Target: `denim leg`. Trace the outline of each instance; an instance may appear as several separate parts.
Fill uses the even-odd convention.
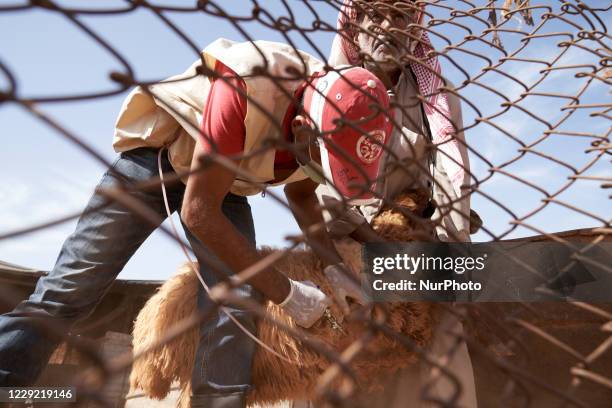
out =
[[[193,392],[192,407],[204,407],[241,408],[245,406],[244,397],[251,384],[251,367],[256,345],[227,315],[220,311],[200,325],[200,339],[192,376],[192,386]],[[250,206],[245,197],[228,194],[224,201],[222,210],[238,230],[255,246],[255,235]],[[204,261],[212,256],[190,232],[186,231],[189,240],[200,263],[200,273],[207,285],[212,286],[222,280],[219,271],[213,272],[211,266]],[[235,318],[252,333],[256,333],[256,318],[254,313],[237,307],[227,306]],[[259,302],[264,297],[250,285],[243,285],[238,292],[243,296]],[[198,309],[202,311],[210,308],[211,302],[200,284],[198,295]]]
[[[79,219],[75,230],[64,243],[55,265],[48,275],[40,278],[32,295],[7,314],[0,316],[0,386],[28,385],[35,382],[61,338],[44,329],[40,323],[60,328],[65,334],[74,323],[90,314],[129,259],[156,227],[145,221],[118,203],[112,202],[99,210],[91,211],[106,202],[102,196],[94,194],[90,200],[86,209]],[[151,149],[137,149],[122,154],[101,180],[99,187],[110,187],[122,183],[145,181],[157,175],[157,152]],[[161,215],[165,214],[160,188],[145,192],[130,193]],[[177,208],[182,197],[184,186],[172,187],[169,198],[172,207]],[[172,171],[167,159],[163,161],[165,171]]]

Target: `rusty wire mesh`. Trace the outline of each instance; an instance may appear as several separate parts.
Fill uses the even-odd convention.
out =
[[[611,186],[609,124],[610,47],[606,24],[612,7],[604,1],[416,1],[427,5],[424,26],[433,41],[448,82],[444,89],[462,101],[463,121],[458,130],[465,133],[471,162],[469,194],[474,209],[484,215],[480,240],[502,240],[521,230],[571,245],[575,237],[595,243],[610,239],[609,200],[604,191]],[[574,303],[543,308],[492,305],[479,308],[477,318],[502,334],[493,345],[511,351],[514,361],[470,333],[462,334],[474,356],[480,355],[502,379],[504,393],[498,396],[501,405],[535,406],[541,393],[552,396],[558,406],[608,406],[612,400],[612,374],[602,362],[610,362],[612,317],[609,307]],[[16,75],[3,60],[0,64],[4,85],[0,90],[0,107],[14,103],[82,149],[83,153],[110,168],[103,156],[43,110],[40,105],[105,98],[121,94],[138,85],[152,95],[156,81],[139,79],[130,62],[130,55],[123,55],[84,21],[86,17],[96,15],[126,15],[143,10],[156,16],[171,35],[177,36],[193,50],[194,59],[200,57],[199,45],[170,18],[174,13],[205,14],[231,23],[247,41],[254,41],[247,28],[257,24],[279,32],[290,45],[298,38],[312,49],[315,57],[325,61],[330,44],[319,44],[317,33],[336,33],[336,22],[320,16],[323,7],[338,12],[343,2],[335,0],[275,3],[275,9],[261,1],[241,2],[240,7],[208,0],[189,5],[175,5],[168,2],[126,1],[124,6],[74,7],[47,0],[34,0],[21,4],[0,5],[0,13],[6,14],[40,10],[63,17],[109,54],[121,68],[109,74],[116,86],[98,92],[40,96],[23,95]],[[278,323],[280,327],[327,356],[333,364],[322,377],[317,399],[338,406],[355,406],[359,403],[348,399],[354,389],[351,385],[332,392],[333,378],[343,373],[350,374],[350,359],[370,341],[365,335],[342,355],[333,353],[304,336],[299,330]],[[559,364],[571,380],[565,388],[552,386],[534,367],[540,357],[527,353],[534,341],[540,341],[539,350],[550,348],[552,355],[566,357]],[[134,199],[128,192],[159,187],[159,179],[142,185],[127,185],[99,192],[109,200],[116,200],[156,226],[161,216]],[[93,348],[70,337],[65,339],[91,358],[103,381],[127,366],[138,356],[128,356],[116,361],[103,361]],[[239,273],[235,286],[270,266],[307,239],[293,236],[294,245]],[[79,217],[77,213],[0,234],[0,240],[7,240]],[[169,342],[216,311],[211,310],[178,323],[159,343]],[[588,346],[580,343],[580,334],[567,338],[557,333],[565,325],[586,331],[585,321],[598,327]],[[411,348],[415,345],[389,330],[382,322],[368,321],[371,330],[380,331]],[[569,225],[593,228],[579,234],[551,235]],[[232,162],[212,152],[207,159],[232,168],[248,180]],[[271,75],[265,66],[256,72],[281,88],[284,78]],[[85,384],[79,384],[81,395],[100,401],[97,390]],[[226,300],[233,296],[226,286],[213,288],[219,299]],[[439,406],[456,406],[456,396],[447,401],[432,401]],[[203,67],[197,75],[217,77],[216,71]],[[286,74],[291,80],[309,79],[297,71]],[[48,331],[64,336],[64,328],[49,326]],[[398,107],[409,110],[423,101],[416,97],[410,105]],[[411,162],[398,166],[408,172],[416,171]],[[258,305],[249,304],[265,319],[265,310]],[[582,391],[584,387],[599,400],[589,400]],[[280,144],[275,140],[255,155]],[[418,350],[420,358],[428,360],[427,351]],[[287,206],[275,192],[268,195]],[[11,294],[0,288],[3,297],[10,300]],[[456,306],[453,310],[464,317],[463,309]],[[436,362],[445,377],[444,363]],[[407,60],[395,61],[405,69]],[[376,12],[378,2],[368,2]],[[428,177],[428,169],[416,168]],[[573,216],[574,222],[560,221]],[[178,182],[178,176],[165,182]],[[164,231],[174,239],[172,231]]]

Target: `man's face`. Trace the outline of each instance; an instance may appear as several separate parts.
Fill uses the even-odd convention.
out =
[[[411,1],[388,1],[358,2],[365,10],[360,12],[359,25],[359,31],[355,40],[362,53],[369,55],[374,62],[383,69],[387,67],[397,68],[397,64],[392,61],[407,53],[413,40],[408,37],[409,25],[417,22],[419,13]]]

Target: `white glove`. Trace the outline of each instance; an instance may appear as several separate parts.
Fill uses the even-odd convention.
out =
[[[322,317],[326,309],[331,304],[330,300],[315,284],[310,281],[296,281],[289,279],[291,286],[290,292],[286,299],[279,305],[294,320],[296,324],[305,328],[309,328]]]
[[[324,273],[332,287],[334,298],[340,307],[342,312],[346,317],[350,312],[350,308],[346,299],[348,296],[361,305],[366,305],[369,301],[366,295],[358,284],[347,275],[349,270],[343,263],[334,265],[329,265],[324,269]]]

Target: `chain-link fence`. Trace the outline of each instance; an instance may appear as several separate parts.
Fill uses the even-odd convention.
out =
[[[610,133],[610,39],[606,28],[611,6],[604,1],[365,1],[345,2],[338,0],[305,1],[179,2],[127,1],[98,6],[43,0],[25,2],[0,5],[0,15],[41,11],[62,18],[108,54],[121,68],[109,73],[114,87],[97,92],[40,96],[23,95],[18,76],[0,56],[0,108],[15,104],[80,148],[83,154],[115,171],[102,155],[40,106],[121,96],[137,85],[140,97],[153,102],[156,118],[174,126],[171,139],[159,141],[124,132],[147,130],[137,122],[151,113],[145,109],[136,113],[143,115],[123,128],[121,149],[167,147],[175,171],[143,182],[98,188],[99,205],[87,208],[89,214],[117,204],[156,228],[166,218],[165,209],[151,208],[137,193],[179,186],[188,176],[219,167],[230,170],[249,194],[262,192],[290,211],[292,206],[275,190],[266,189],[272,178],[262,178],[253,163],[277,150],[308,161],[313,143],[282,138],[286,107],[304,109],[298,87],[314,83],[313,71],[336,72],[341,78],[348,69],[343,63],[362,65],[378,75],[391,93],[388,109],[370,104],[374,116],[383,115],[399,139],[396,145],[383,142],[361,128],[363,120],[342,119],[335,124],[364,134],[356,156],[343,155],[356,170],[363,166],[356,159],[380,151],[386,165],[376,178],[349,185],[352,193],[373,195],[378,210],[367,218],[368,207],[352,206],[335,187],[334,174],[315,168],[337,199],[320,203],[332,215],[324,221],[329,228],[349,213],[361,212],[383,239],[396,241],[429,240],[466,241],[471,231],[475,241],[496,241],[536,234],[525,241],[554,240],[576,251],[576,241],[593,244],[609,241]],[[307,242],[327,264],[336,258],[316,241],[322,225],[318,222],[284,249],[260,251],[261,259],[226,283],[210,288],[216,301],[250,308],[261,318],[259,370],[287,370],[301,358],[321,359],[320,366],[302,369],[304,388],[318,404],[337,406],[395,406],[388,394],[414,394],[436,406],[456,406],[471,385],[447,367],[466,345],[474,367],[459,370],[476,374],[476,394],[481,406],[610,406],[612,399],[612,308],[580,302],[535,304],[495,303],[472,306],[454,304],[382,307],[369,317],[354,315],[349,334],[331,313],[311,332],[299,329],[275,307],[245,300],[232,290],[266,270],[287,268],[314,254],[300,246]],[[86,21],[93,16],[127,16],[143,11],[156,17],[170,36],[178,38],[193,50],[194,69],[164,83],[139,78],[131,62],[132,56],[119,51]],[[209,85],[220,81],[237,93],[248,107],[245,124],[265,124],[267,131],[250,149],[227,157],[201,125],[204,97],[176,102],[167,85]],[[105,405],[98,388],[119,372],[167,345],[176,345],[219,310],[216,305],[174,322],[135,354],[112,360],[103,359],[98,349],[65,334],[68,329],[43,318],[38,322],[47,335],[62,338],[94,362],[77,385],[79,397]],[[211,17],[228,23],[250,44],[249,53],[229,68],[248,71],[245,90],[230,76],[221,74],[211,57],[172,17],[185,14]],[[360,390],[369,373],[390,375],[419,364],[428,368],[415,376],[421,383],[407,384],[385,378],[387,397],[373,401]],[[253,33],[259,26],[279,33],[294,61],[289,70]],[[78,218],[81,212],[0,233],[1,242]],[[293,397],[289,387],[262,384],[251,401],[265,402],[283,395]],[[196,166],[180,165],[179,155],[189,152],[189,162],[197,138],[213,145]],[[322,139],[330,152],[343,150],[328,132],[310,134]],[[339,110],[341,100],[318,86],[313,91]],[[463,320],[466,329],[457,331],[438,323],[447,319]],[[431,344],[439,337],[451,338],[443,352],[433,353]],[[403,326],[393,319],[403,312],[415,320]],[[180,246],[185,245],[173,229],[161,229]],[[187,382],[189,374],[163,373],[167,378]],[[308,258],[312,274],[321,273],[321,264]],[[1,296],[9,303],[14,295],[0,287]],[[320,40],[335,35],[336,49]],[[380,187],[394,179],[396,192]],[[388,355],[372,354],[372,347],[381,347]],[[435,393],[438,383],[445,382],[447,391]],[[266,94],[279,98],[273,103],[266,102]],[[305,49],[313,56],[305,57],[297,49]],[[312,111],[303,113],[315,122]],[[153,50],[163,58],[164,49]],[[269,376],[291,375],[284,371]],[[200,284],[191,278],[191,288]]]

